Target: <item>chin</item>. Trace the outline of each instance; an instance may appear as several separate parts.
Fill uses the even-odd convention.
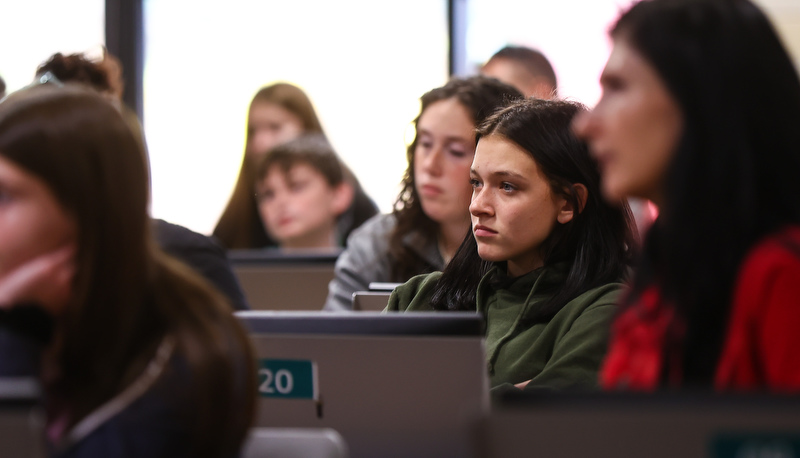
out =
[[[621,200],[628,196],[620,187],[606,181],[602,187],[602,194],[604,198],[608,201],[613,202]]]
[[[422,208],[423,212],[428,218],[437,223],[440,223],[443,219],[441,212],[436,208],[431,208],[431,206],[424,206],[423,204]]]
[[[505,260],[501,255],[497,253],[490,249],[482,249],[479,245],[478,252],[479,257],[485,261],[492,262],[499,262]]]

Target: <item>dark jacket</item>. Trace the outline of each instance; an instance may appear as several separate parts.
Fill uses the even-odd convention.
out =
[[[153,225],[154,235],[161,249],[168,254],[178,259],[191,267],[205,278],[223,294],[227,297],[234,310],[249,310],[250,308],[230,264],[225,251],[215,239],[192,231],[187,228],[158,219],[153,219]]]
[[[557,268],[542,268],[517,278],[509,278],[501,267],[495,266],[479,283],[477,293],[477,311],[484,315],[486,322],[486,353],[491,386],[501,390],[518,383],[530,380],[528,388],[593,388],[597,386],[597,374],[605,353],[609,336],[609,327],[616,310],[615,305],[623,286],[615,282],[587,291],[569,302],[549,321],[533,321],[532,317],[539,307],[543,306],[565,279],[564,271]],[[441,272],[415,277],[405,284],[395,289],[388,303],[387,310],[408,311],[431,310],[430,301]]]
[[[171,351],[165,351],[161,366],[153,363],[159,356],[154,357],[147,369],[138,379],[114,398],[93,412],[70,431],[70,435],[59,444],[49,444],[49,456],[55,458],[189,458],[193,419],[201,399],[197,399],[188,388],[193,382],[184,357]],[[52,329],[52,322],[42,310],[34,306],[18,306],[8,310],[0,309],[0,377],[38,377],[41,353],[50,335],[41,328]],[[245,366],[250,361],[244,361],[237,355],[230,355],[233,365],[241,375],[247,373]],[[118,402],[121,410],[115,411],[106,418],[103,411]],[[144,386],[143,392],[137,392],[135,385]],[[250,398],[240,389],[242,400]],[[44,439],[45,432],[34,433]],[[164,348],[173,347],[162,342]],[[244,377],[239,377],[245,387]],[[48,404],[44,398],[41,405]],[[149,378],[149,383],[141,383]]]

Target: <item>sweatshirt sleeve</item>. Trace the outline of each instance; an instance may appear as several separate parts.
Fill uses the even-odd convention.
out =
[[[387,306],[384,312],[399,311],[399,312],[412,311],[432,311],[430,300],[433,294],[438,281],[441,276],[441,272],[435,272],[430,274],[423,274],[413,277],[407,282],[394,289],[391,295]]]
[[[556,388],[565,389],[573,388],[582,389],[593,389],[598,387],[598,372],[606,353],[610,332],[610,327],[617,310],[616,304],[619,296],[619,289],[613,289],[601,295],[572,320],[570,320],[554,343],[552,354],[542,371],[531,380],[526,389]]]

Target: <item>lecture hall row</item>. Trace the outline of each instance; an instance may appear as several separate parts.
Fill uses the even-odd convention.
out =
[[[213,233],[204,234],[150,215],[151,166],[142,123],[122,101],[121,63],[107,51],[101,59],[57,52],[36,68],[34,82],[0,99],[0,442],[3,456],[40,457],[522,457],[800,457],[800,331],[800,77],[770,19],[751,0],[643,0],[621,11],[608,32],[613,48],[599,80],[603,95],[593,108],[561,95],[552,65],[540,50],[515,45],[499,49],[474,76],[455,77],[421,95],[405,170],[392,211],[383,213],[331,144],[305,91],[290,83],[271,84],[258,91],[249,108],[247,139],[237,182]]]

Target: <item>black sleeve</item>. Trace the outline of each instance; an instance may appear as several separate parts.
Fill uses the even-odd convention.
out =
[[[154,220],[154,230],[157,242],[164,251],[190,266],[212,283],[217,289],[227,297],[235,310],[250,310],[249,306],[231,266],[224,249],[214,238],[197,233],[183,227],[160,220]]]

